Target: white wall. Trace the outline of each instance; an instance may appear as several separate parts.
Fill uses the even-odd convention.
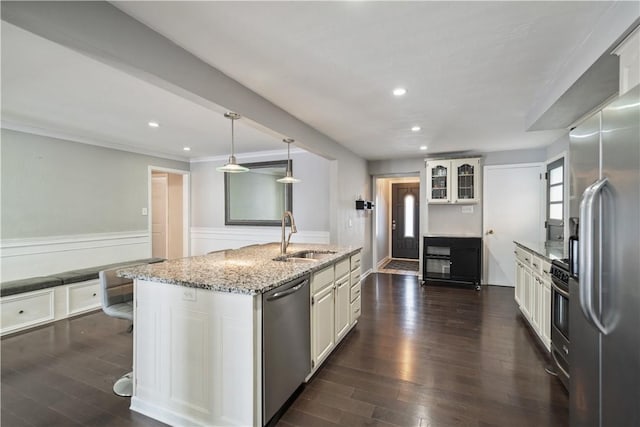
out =
[[[281,227],[229,226],[225,226],[224,174],[216,171],[216,167],[223,165],[227,160],[196,162],[191,163],[192,195],[192,256],[215,250],[240,247],[248,244],[280,241]],[[293,235],[291,242],[308,243],[329,243],[331,214],[329,206],[330,202],[330,192],[339,190],[329,188],[331,162],[310,152],[297,152],[291,154],[293,175],[303,181],[293,185],[293,211],[298,233]],[[275,155],[252,157],[238,155],[238,162],[245,163],[279,160],[285,160],[287,156]],[[260,206],[254,208],[259,210]]]
[[[148,206],[148,165],[186,170],[190,167],[186,163],[10,130],[1,129],[1,203],[2,207],[1,232],[2,280],[12,280],[146,257],[151,255],[147,216],[142,216],[141,209]]]
[[[389,220],[390,222],[389,211],[391,202],[390,183],[388,179],[376,179],[375,208],[375,234],[376,256],[374,260],[374,266],[378,266],[384,260],[390,256],[389,249],[390,244],[389,227]]]

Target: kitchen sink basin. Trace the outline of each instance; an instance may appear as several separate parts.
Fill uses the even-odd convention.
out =
[[[320,251],[306,250],[283,255],[273,259],[276,261],[288,262],[297,263],[306,263],[317,262],[324,259],[328,258],[332,256],[337,252],[333,251]]]

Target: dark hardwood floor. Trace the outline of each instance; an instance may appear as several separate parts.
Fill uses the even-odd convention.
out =
[[[568,426],[568,398],[557,379],[545,374],[545,355],[534,345],[534,338],[517,314],[511,288],[487,287],[480,292],[467,288],[443,287],[420,287],[415,276],[374,274],[367,277],[362,288],[362,316],[358,324],[331,356],[280,420],[280,426],[555,426]],[[1,423],[3,427],[38,426],[157,426],[162,424],[128,410],[129,400],[113,395],[111,388],[114,381],[131,368],[132,338],[126,331],[129,323],[97,313],[62,321],[39,329],[5,338],[1,342]]]
[[[568,396],[558,380],[545,372],[546,360],[543,352],[536,347],[534,337],[518,314],[513,297],[513,288],[485,287],[479,293],[470,288],[439,286],[420,287],[416,276],[374,274],[367,277],[362,287],[362,316],[357,326],[334,352],[281,419],[279,426],[462,426],[568,426]]]

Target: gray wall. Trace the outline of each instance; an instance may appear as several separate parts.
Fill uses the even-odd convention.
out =
[[[308,231],[330,231],[330,219],[329,202],[330,198],[329,179],[330,161],[311,153],[292,153],[293,176],[303,181],[293,185],[293,211],[298,229]],[[224,174],[216,171],[216,167],[223,165],[227,160],[196,162],[191,164],[192,227],[224,227]],[[239,156],[239,163],[278,160],[283,160],[287,157],[279,156],[257,157],[252,158]]]
[[[1,200],[2,206],[1,237],[5,239],[144,230],[148,228],[148,216],[141,216],[141,209],[148,205],[148,166],[152,165],[185,170],[190,170],[187,163],[158,158],[31,134],[1,129]]]

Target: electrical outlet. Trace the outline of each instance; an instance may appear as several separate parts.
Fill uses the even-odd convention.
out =
[[[148,209],[146,208],[142,208],[141,211],[142,216],[147,216],[148,214]]]
[[[461,213],[466,214],[472,214],[474,211],[474,207],[471,205],[467,206],[462,206],[461,209]]]

